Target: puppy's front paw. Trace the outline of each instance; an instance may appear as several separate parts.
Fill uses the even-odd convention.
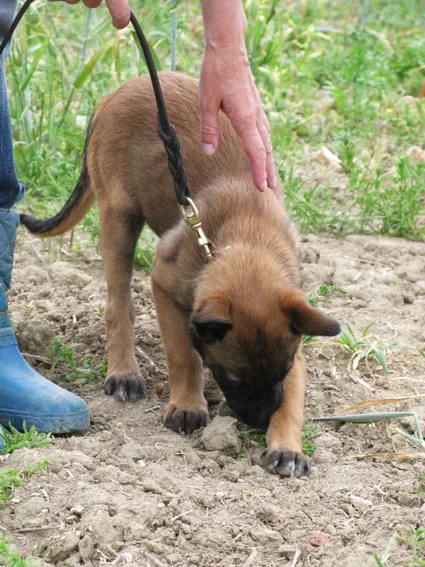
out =
[[[202,404],[200,407],[180,408],[175,404],[170,402],[168,405],[164,415],[164,425],[168,428],[177,433],[183,433],[187,435],[191,434],[195,430],[206,425],[208,416],[208,411]]]
[[[278,474],[283,477],[289,477],[294,476],[298,478],[309,475],[311,471],[311,463],[309,457],[299,452],[295,452],[289,449],[284,449],[281,451],[276,450],[271,452],[266,452],[263,457],[263,465],[266,470],[271,473]]]
[[[123,401],[136,401],[146,397],[146,386],[143,378],[135,375],[129,376],[120,376],[110,375],[105,379],[104,390],[105,394],[112,396]]]

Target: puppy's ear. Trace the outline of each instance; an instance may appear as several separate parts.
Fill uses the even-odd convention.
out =
[[[280,306],[283,312],[289,317],[291,330],[296,333],[317,336],[334,336],[340,334],[340,326],[338,322],[310,305],[305,295],[301,290],[294,288],[289,288],[281,292],[279,299]]]
[[[227,333],[233,326],[230,317],[230,302],[226,299],[214,296],[201,301],[197,309],[192,315],[191,322],[198,337],[206,343],[210,344],[222,341]]]

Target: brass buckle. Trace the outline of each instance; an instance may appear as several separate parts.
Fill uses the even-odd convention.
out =
[[[198,210],[194,202],[190,197],[186,197],[187,202],[189,203],[188,208],[191,210],[187,211],[185,207],[181,205],[179,205],[181,213],[186,224],[189,228],[195,232],[197,240],[199,246],[204,249],[207,259],[207,261],[211,261],[213,258],[213,254],[214,246],[210,240],[206,236],[202,228],[202,224],[200,219]]]

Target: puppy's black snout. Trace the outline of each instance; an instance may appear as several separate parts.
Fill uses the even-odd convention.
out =
[[[230,407],[241,420],[251,427],[258,429],[265,430],[268,428],[272,415],[281,405],[283,394],[283,383],[279,382],[269,389],[262,392],[255,391],[251,392],[243,391],[238,392],[234,390],[227,392],[222,388],[227,401]]]

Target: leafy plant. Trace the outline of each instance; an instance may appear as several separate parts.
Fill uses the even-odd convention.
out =
[[[265,448],[267,446],[265,434],[260,432],[241,431],[239,435],[242,442],[241,449],[237,452],[225,452],[226,455],[236,459],[243,457],[250,446],[260,446]],[[314,442],[315,439],[321,435],[320,429],[313,425],[304,425],[302,432],[302,450],[305,455],[311,456],[315,453],[316,449]]]
[[[330,286],[325,284],[320,286],[317,292],[308,294],[308,299],[311,305],[315,307],[320,303],[332,304],[331,296],[333,292],[337,294],[337,295],[346,296],[347,292],[341,288],[337,286]]]
[[[5,444],[2,449],[4,453],[11,453],[17,450],[25,448],[31,449],[35,448],[48,447],[53,443],[50,433],[44,433],[38,432],[34,425],[28,430],[24,421],[23,426],[23,431],[21,432],[9,424],[9,428],[0,427],[0,436],[3,440]]]
[[[424,351],[412,345],[406,345],[398,342],[386,343],[381,343],[377,337],[369,332],[374,323],[369,324],[364,330],[359,338],[351,327],[348,322],[334,342],[342,347],[351,354],[349,367],[356,369],[361,361],[365,361],[367,365],[370,358],[374,358],[379,364],[388,376],[389,370],[387,362],[387,356],[388,352],[394,349],[406,349],[415,350],[425,357]]]
[[[19,554],[12,549],[11,543],[9,539],[0,538],[0,564],[3,567],[36,567],[35,563],[31,560],[22,558]]]
[[[49,463],[46,459],[42,459],[36,466],[29,467],[23,471],[19,472],[15,469],[0,469],[0,510],[2,506],[1,503],[10,499],[13,491],[13,488],[21,486],[22,482],[30,478],[32,475],[41,470],[47,470]]]
[[[415,566],[425,567],[425,528],[419,528],[411,531],[411,537],[406,539],[402,538],[401,541],[410,545],[412,548],[413,557],[410,560],[410,565]],[[420,553],[421,557],[418,557]]]
[[[12,469],[3,469],[5,470],[0,470],[0,510],[2,506],[1,503],[7,500],[11,497],[12,491],[14,486],[21,486],[19,474],[18,470]]]
[[[70,348],[65,346],[60,338],[53,338],[50,343],[49,354],[52,360],[51,368],[54,370],[59,366],[64,367],[64,374],[60,377],[61,381],[72,382],[78,379],[83,378],[88,383],[105,377],[108,369],[108,363],[106,359],[99,362],[90,358],[80,365],[75,360],[76,353]]]
[[[303,453],[309,456],[311,456],[315,453],[317,448],[314,442],[315,439],[322,435],[321,431],[317,427],[313,425],[304,425],[302,432],[302,439]]]

